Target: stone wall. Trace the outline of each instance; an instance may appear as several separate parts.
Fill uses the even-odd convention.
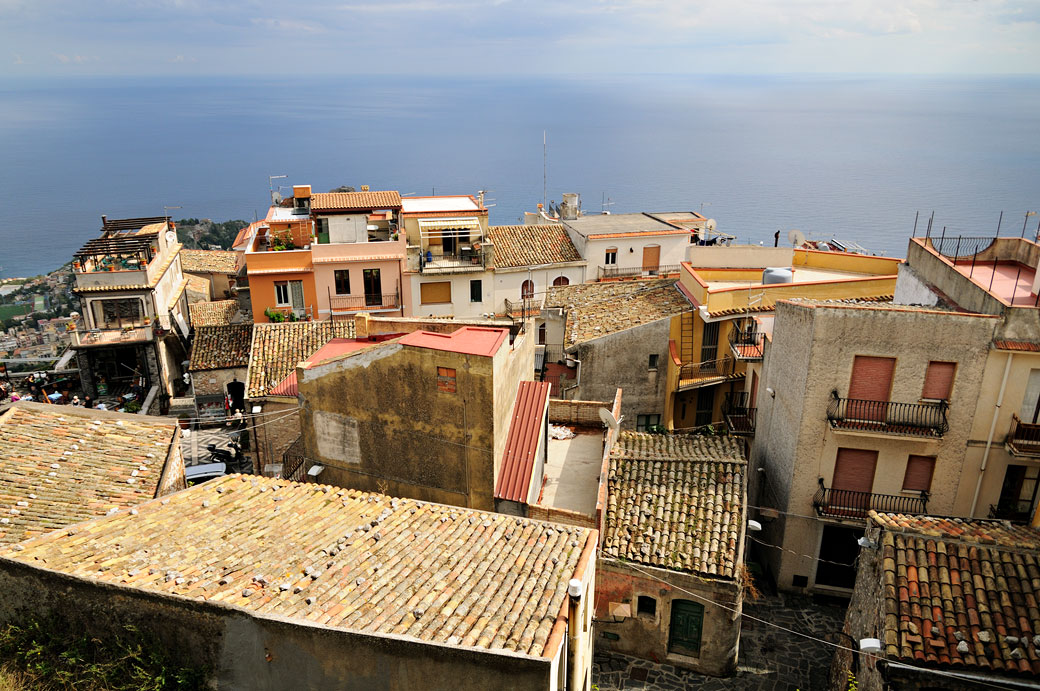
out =
[[[0,625],[54,620],[74,631],[82,630],[100,639],[124,634],[127,624],[157,638],[177,663],[210,670],[210,683],[216,688],[265,690],[330,688],[363,691],[374,689],[412,691],[419,687],[471,691],[557,688],[551,671],[559,664],[553,659],[419,642],[402,636],[369,634],[322,627],[303,620],[256,616],[239,608],[88,581],[0,557]]]
[[[740,612],[742,608],[742,589],[735,581],[697,577],[691,574],[639,565],[638,570],[632,565],[612,559],[601,557],[597,560],[596,605],[597,647],[663,663],[668,663],[716,676],[732,675],[736,669],[740,632]],[[700,649],[697,655],[669,653],[669,636],[673,604],[676,599],[704,605]],[[638,599],[641,595],[654,600],[654,614],[638,613]],[[619,612],[617,605],[628,605],[628,612]]]

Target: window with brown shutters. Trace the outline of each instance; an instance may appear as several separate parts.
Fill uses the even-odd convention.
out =
[[[948,400],[951,392],[957,364],[952,362],[931,361],[927,367],[924,384],[921,396],[923,399]]]
[[[902,489],[905,491],[920,491],[925,492],[930,491],[930,487],[933,475],[936,458],[932,456],[909,455]]]
[[[868,493],[872,491],[874,477],[878,455],[877,450],[839,448],[837,454],[832,482],[832,489]]]
[[[422,283],[420,286],[420,296],[421,304],[438,304],[451,303],[451,281],[447,282],[438,282]]]
[[[895,365],[895,358],[856,355],[854,361],[852,374],[850,381],[848,398],[853,399],[877,401],[888,401],[890,394]]]

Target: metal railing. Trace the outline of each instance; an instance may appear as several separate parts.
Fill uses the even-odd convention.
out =
[[[827,418],[833,428],[850,430],[879,432],[915,436],[928,436],[941,437],[950,429],[947,417],[948,404],[944,401],[933,403],[908,403],[841,398],[833,393],[827,412]]]
[[[282,471],[281,477],[287,480],[305,482],[308,468],[307,463],[307,459],[304,455],[304,448],[301,434],[283,453]]]
[[[362,296],[335,296],[330,294],[330,308],[334,311],[357,311],[387,309],[396,309],[400,307],[400,299],[398,294],[366,294]]]
[[[764,332],[750,331],[744,331],[734,328],[730,333],[729,342],[735,357],[741,360],[759,360],[763,358],[764,340],[765,336]]]
[[[471,270],[482,270],[485,266],[485,253],[481,250],[473,250],[469,252],[462,252],[455,254],[434,255],[428,250],[419,254],[419,260],[420,272],[425,273],[466,269]]]
[[[1013,413],[1011,427],[1006,442],[1013,452],[1023,454],[1040,454],[1040,424],[1023,423],[1018,415]]]
[[[870,510],[881,512],[908,514],[927,514],[928,492],[921,492],[919,496],[905,495],[891,495],[831,488],[827,488],[822,483],[813,498],[813,506],[819,516],[842,518],[865,518]]]
[[[988,517],[990,518],[1007,520],[1015,522],[1027,522],[1031,520],[1033,513],[1033,504],[1031,500],[1001,500],[995,505],[990,505]]]
[[[677,387],[681,389],[702,386],[724,380],[734,375],[734,362],[732,358],[727,357],[698,363],[692,363],[681,365],[679,369]]]
[[[71,332],[73,345],[80,346],[111,345],[116,344],[149,341],[154,340],[155,330],[150,324],[146,326],[125,326],[121,328],[92,329],[83,331],[78,330]]]
[[[563,345],[548,344],[544,346],[544,364],[556,364],[566,361],[566,356]]]
[[[955,236],[946,237],[944,233],[939,237],[932,236],[928,238],[932,248],[945,258],[955,261],[961,259],[973,258],[987,249],[995,242],[996,237],[981,237]]]
[[[638,277],[661,276],[666,276],[672,274],[678,274],[680,270],[680,265],[659,265],[653,268],[645,267],[618,268],[615,266],[600,266],[598,270],[598,281],[606,280]]]
[[[536,302],[534,298],[524,298],[515,301],[507,299],[503,299],[506,315],[511,317],[525,320],[534,317],[540,310],[540,303]]]
[[[723,405],[723,414],[730,432],[736,435],[754,435],[756,426],[757,408],[749,406],[750,398],[748,392],[726,392]]]

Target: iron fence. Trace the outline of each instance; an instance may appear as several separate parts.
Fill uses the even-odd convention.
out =
[[[618,268],[614,266],[600,266],[598,270],[598,280],[605,280],[640,277],[663,276],[680,273],[680,265],[660,265],[652,268],[644,267]]]
[[[304,449],[301,434],[283,453],[282,473],[281,477],[287,480],[304,482],[306,479],[306,473],[308,469],[307,459],[304,455]]]
[[[722,380],[733,375],[734,367],[734,360],[728,357],[697,363],[684,364],[680,366],[678,376],[678,388],[691,388]]]
[[[828,488],[821,484],[813,498],[813,506],[819,516],[842,518],[865,518],[870,510],[885,513],[916,514],[927,514],[928,492],[921,492],[919,496],[905,495],[891,495],[842,489]]]
[[[743,360],[757,360],[762,359],[764,350],[764,340],[765,336],[764,332],[752,331],[742,331],[735,328],[730,333],[729,341],[732,349],[736,357]]]
[[[725,392],[723,407],[723,414],[730,432],[737,435],[754,435],[756,426],[757,408],[749,405],[751,396],[746,392]]]
[[[330,306],[333,311],[357,311],[387,309],[395,309],[400,307],[399,294],[367,294],[359,296],[336,296],[329,294]]]
[[[947,417],[948,404],[944,401],[933,403],[908,403],[842,398],[833,395],[828,406],[827,417],[833,428],[862,431],[872,431],[915,436],[930,436],[941,437],[950,429]]]

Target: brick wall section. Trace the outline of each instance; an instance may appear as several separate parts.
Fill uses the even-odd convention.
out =
[[[603,425],[598,412],[600,408],[612,408],[611,402],[567,400],[551,399],[549,403],[549,421],[554,424],[575,425],[589,426],[599,428]]]
[[[595,518],[579,512],[533,504],[527,506],[527,518],[594,529],[598,529],[598,522]]]

